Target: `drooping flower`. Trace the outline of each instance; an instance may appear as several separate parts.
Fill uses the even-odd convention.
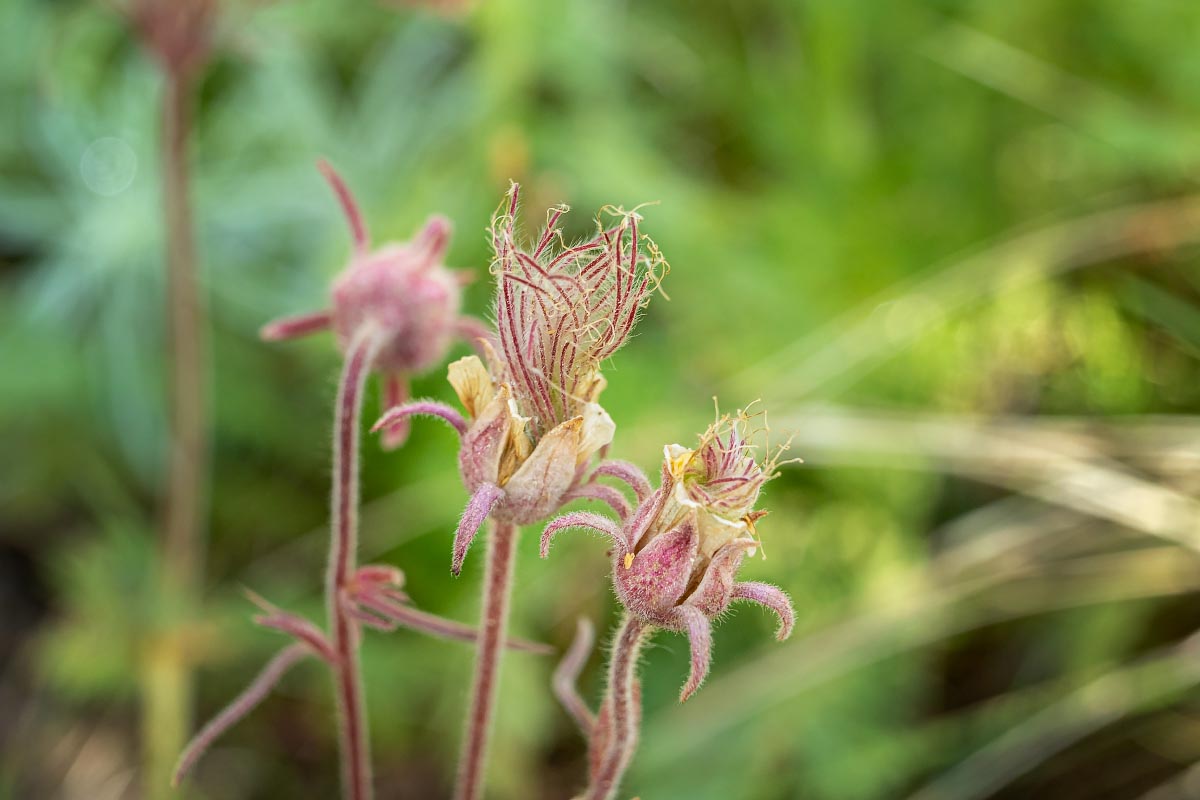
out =
[[[371,366],[381,377],[385,409],[409,399],[409,376],[429,369],[442,361],[456,336],[475,344],[489,335],[483,322],[460,315],[461,285],[470,278],[467,272],[450,270],[443,264],[451,233],[451,224],[444,216],[432,215],[412,240],[370,249],[366,227],[356,202],[341,177],[323,160],[318,166],[334,190],[351,227],[354,248],[349,265],[333,280],[330,310],[281,319],[265,325],[260,334],[266,340],[290,339],[332,327],[342,352],[346,352],[356,335],[369,327],[379,339]],[[387,426],[382,442],[388,450],[399,446],[407,439],[408,421],[402,418]]]
[[[490,225],[494,252],[492,271],[497,281],[495,338],[482,341],[484,359],[470,355],[450,365],[448,377],[468,417],[442,404],[418,402],[390,410],[376,425],[381,428],[420,413],[440,416],[462,434],[459,459],[461,477],[472,496],[456,534],[453,569],[457,573],[477,529],[488,516],[512,524],[530,524],[546,518],[571,499],[586,497],[611,503],[621,513],[626,503],[618,492],[583,479],[592,457],[607,448],[616,427],[598,399],[606,383],[599,366],[623,345],[667,267],[651,240],[639,233],[640,214],[609,208],[604,210],[616,219],[610,228],[598,223],[597,235],[584,243],[566,247],[557,224],[568,208],[561,206],[549,210],[546,228],[538,240],[526,246],[517,242],[515,231],[519,189],[515,183]]]
[[[675,444],[664,447],[661,487],[643,498],[635,512],[620,523],[590,512],[574,512],[557,518],[545,527],[542,538],[542,556],[547,557],[554,534],[570,527],[592,528],[613,540],[612,563],[614,587],[625,610],[647,625],[687,633],[692,646],[691,674],[680,697],[686,700],[699,686],[709,669],[711,625],[736,599],[760,603],[776,613],[781,623],[777,635],[780,641],[790,635],[794,619],[791,603],[784,591],[766,583],[736,581],[736,575],[746,555],[760,548],[755,523],[767,513],[754,509],[763,485],[773,477],[783,448],[759,463],[743,431],[749,417],[740,413],[736,417],[722,416],[702,436],[694,450]]]

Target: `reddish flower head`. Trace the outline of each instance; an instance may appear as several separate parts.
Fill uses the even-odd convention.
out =
[[[456,573],[478,527],[489,515],[506,523],[529,524],[543,520],[569,500],[582,496],[605,500],[603,488],[580,483],[589,460],[610,443],[616,426],[597,400],[605,384],[599,365],[623,345],[667,266],[649,239],[639,234],[639,214],[606,208],[616,221],[611,228],[600,224],[593,239],[571,247],[562,246],[558,221],[567,210],[563,205],[549,210],[544,233],[528,246],[517,243],[515,231],[519,189],[515,183],[490,226],[495,254],[492,270],[497,279],[496,338],[483,341],[484,359],[472,355],[451,364],[448,376],[469,418],[441,404],[417,403],[394,409],[381,420],[381,425],[416,414],[440,415],[462,433],[459,461],[461,476],[473,496],[459,526],[453,563]]]
[[[265,340],[278,340],[292,338],[332,327],[343,352],[360,332],[368,328],[380,339],[371,368],[382,373],[385,408],[408,399],[408,377],[427,370],[442,361],[456,335],[474,342],[489,335],[483,322],[460,316],[461,286],[467,273],[451,271],[443,263],[451,232],[450,222],[442,216],[433,215],[411,241],[370,249],[366,228],[354,198],[338,174],[323,160],[318,165],[335,191],[349,223],[355,245],[350,262],[333,282],[331,310],[282,319],[266,325],[260,333]],[[385,429],[384,446],[390,449],[402,444],[408,433],[408,419],[397,419]]]
[[[763,485],[774,476],[778,453],[759,463],[741,431],[748,418],[740,414],[736,417],[720,417],[704,434],[695,450],[672,444],[664,448],[661,488],[643,497],[637,509],[619,525],[602,516],[585,512],[570,513],[551,522],[542,533],[542,555],[547,556],[553,536],[560,530],[575,527],[592,528],[610,537],[615,545],[612,552],[614,586],[621,602],[631,614],[652,625],[689,634],[692,646],[692,673],[681,695],[685,700],[700,684],[708,671],[711,621],[726,611],[733,600],[749,600],[766,606],[780,617],[779,639],[789,636],[794,618],[789,598],[780,588],[756,582],[736,582],[736,575],[745,556],[759,547],[754,523],[767,513],[754,508]]]

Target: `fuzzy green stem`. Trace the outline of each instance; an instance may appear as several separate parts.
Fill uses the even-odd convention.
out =
[[[495,522],[489,538],[483,592],[483,605],[471,700],[454,797],[458,800],[476,800],[481,796],[488,741],[495,704],[500,664],[507,626],[517,528],[513,524]]]

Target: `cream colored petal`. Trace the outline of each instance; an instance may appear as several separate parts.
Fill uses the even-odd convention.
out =
[[[513,510],[515,519],[522,524],[529,524],[543,519],[558,509],[563,495],[574,479],[583,421],[581,417],[575,417],[560,424],[543,436],[531,454],[504,485],[507,507]]]
[[[751,539],[748,526],[743,520],[732,521],[720,516],[701,510],[697,512],[698,527],[700,539],[700,553],[706,558],[710,558],[725,545],[733,541],[741,539]]]
[[[473,354],[451,363],[448,368],[448,379],[466,410],[472,417],[477,417],[483,409],[491,403],[495,393],[491,378],[479,358]]]
[[[674,481],[680,481],[693,458],[696,451],[677,444],[671,444],[664,447],[664,465]]]
[[[505,383],[502,387],[502,392],[509,397],[508,402],[510,421],[507,444],[499,466],[499,479],[502,486],[513,475],[531,454],[533,447],[528,431],[528,424],[532,418],[520,414],[515,400],[511,398],[509,386]]]
[[[615,423],[605,409],[596,403],[587,403],[584,407],[582,413],[582,421],[581,438],[577,458],[577,463],[583,463],[593,454],[612,441],[615,431]]]
[[[601,372],[595,371],[585,390],[581,395],[581,399],[587,403],[594,403],[598,400],[599,396],[607,385],[607,381]]]

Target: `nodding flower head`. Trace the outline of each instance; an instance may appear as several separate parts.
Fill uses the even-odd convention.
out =
[[[460,316],[461,286],[467,273],[450,270],[443,264],[451,233],[451,223],[443,216],[432,215],[411,241],[387,244],[371,250],[365,224],[354,199],[341,177],[324,161],[318,165],[335,192],[351,228],[354,247],[349,264],[333,281],[330,310],[275,321],[262,328],[263,339],[274,340],[291,338],[327,328],[333,329],[341,350],[346,351],[361,332],[369,329],[374,337],[372,367],[383,375],[384,408],[407,401],[409,375],[422,372],[441,362],[456,335],[474,341],[489,336],[484,323]],[[397,447],[407,437],[408,421],[405,417],[384,428],[384,447]]]
[[[744,557],[760,548],[755,523],[767,513],[754,508],[763,485],[773,477],[785,445],[758,462],[744,431],[751,418],[740,412],[735,416],[722,416],[703,434],[694,450],[671,444],[664,449],[661,488],[645,495],[636,510],[618,525],[599,515],[582,512],[564,515],[547,525],[542,537],[542,552],[544,557],[556,532],[571,527],[589,527],[609,536],[615,544],[612,552],[614,584],[619,600],[630,613],[651,625],[688,633],[692,646],[692,675],[682,694],[685,699],[698,687],[708,669],[710,622],[725,612],[734,600],[749,600],[767,606],[780,617],[779,639],[789,636],[794,617],[790,601],[783,591],[767,584],[735,581]]]
[[[363,325],[373,325],[380,333],[383,343],[375,360],[377,369],[407,373],[423,372],[442,361],[454,337],[461,297],[461,280],[442,263],[451,235],[451,223],[442,216],[431,216],[410,242],[387,244],[373,251],[361,250],[354,254],[349,265],[334,281],[332,288],[332,325],[340,346],[345,350]]]
[[[627,340],[638,317],[667,267],[649,239],[639,235],[639,214],[606,208],[615,219],[609,228],[599,221],[596,236],[576,246],[563,246],[557,224],[567,207],[551,208],[541,238],[527,246],[518,243],[514,232],[519,188],[514,184],[490,227],[495,254],[492,270],[497,279],[496,344],[486,343],[486,363],[473,355],[451,365],[449,378],[471,418],[460,449],[460,468],[466,486],[474,492],[488,486],[502,491],[490,512],[498,519],[523,525],[540,521],[558,509],[592,455],[609,445],[616,427],[598,400],[605,383],[599,365]]]
[[[456,532],[452,570],[457,574],[478,528],[488,516],[508,524],[529,524],[543,520],[571,499],[587,497],[625,503],[617,491],[581,480],[593,455],[608,447],[616,426],[597,400],[605,384],[599,365],[627,340],[638,317],[668,267],[650,240],[639,234],[639,214],[605,208],[615,222],[608,228],[600,221],[595,237],[576,246],[563,246],[557,223],[567,209],[559,206],[548,211],[547,226],[535,243],[519,244],[514,233],[519,188],[514,184],[490,227],[495,254],[492,270],[497,279],[496,334],[477,339],[483,358],[471,355],[450,365],[448,377],[467,414],[431,400],[412,402],[392,409],[376,424],[377,429],[419,414],[441,417],[461,434],[459,465],[464,484],[473,493]]]
[[[685,603],[698,609],[711,619],[724,612],[730,603],[734,577],[744,557],[759,549],[755,523],[767,513],[754,508],[763,485],[775,475],[779,451],[758,463],[743,431],[750,418],[740,413],[736,417],[722,416],[701,436],[697,448],[688,449],[676,444],[665,447],[661,488],[641,504],[626,527],[630,546],[614,554],[616,589],[628,609],[653,624],[676,628],[675,607]]]

